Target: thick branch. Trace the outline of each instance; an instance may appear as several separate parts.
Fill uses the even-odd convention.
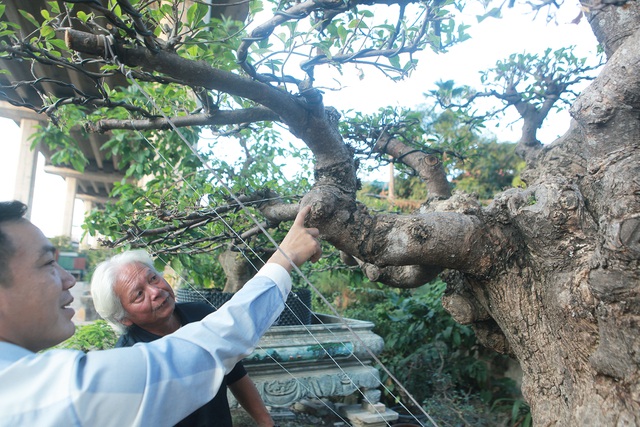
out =
[[[598,76],[590,86],[586,88],[570,109],[570,113],[580,125],[581,137],[587,142],[582,145],[583,154],[585,158],[595,157],[600,158],[607,153],[611,153],[620,148],[637,146],[640,129],[640,122],[637,115],[640,110],[640,98],[635,94],[640,93],[640,69],[637,65],[640,60],[640,53],[637,48],[640,44],[640,31],[636,31],[633,35],[625,39],[625,43],[613,54]],[[635,1],[628,7],[640,8]],[[629,49],[623,49],[624,45],[628,45]],[[617,135],[611,139],[610,135]],[[640,23],[640,14],[637,15]],[[600,143],[607,140],[606,144]]]
[[[638,28],[638,21],[640,21],[640,4],[636,1],[627,2],[622,8],[617,5],[610,5],[602,7],[592,7],[592,3],[601,3],[583,0],[581,2],[586,12],[587,18],[598,41],[603,47],[607,57],[610,58],[613,54]],[[601,5],[606,4],[602,1]]]
[[[379,267],[372,264],[362,263],[361,268],[369,280],[385,284],[392,287],[407,289],[405,288],[416,288],[424,285],[437,277],[442,270],[441,268],[432,266],[419,266],[415,265],[405,266],[397,266]]]
[[[330,189],[316,188],[303,198],[303,205],[311,204],[313,208],[310,223],[320,228],[323,238],[340,250],[369,264],[373,264],[379,267],[398,266],[420,266],[430,268],[450,268],[481,276],[486,275],[493,266],[494,257],[500,256],[497,244],[489,230],[478,216],[452,212],[435,212],[413,215],[383,215],[371,216],[365,208],[356,205],[351,201],[337,197]]]
[[[166,119],[164,118],[157,118],[146,120],[125,120],[107,119],[92,123],[87,123],[86,127],[88,131],[102,133],[115,129],[139,130],[162,129],[171,129],[172,125],[177,127],[223,125],[250,123],[261,121],[276,121],[279,117],[272,111],[266,108],[260,107],[234,111],[225,111],[219,110],[211,114],[196,114],[185,116],[180,116]]]
[[[287,204],[280,201],[272,203],[268,203],[263,206],[259,208],[264,217],[268,220],[270,224],[277,224],[281,222],[292,220],[296,217],[300,207],[298,204]]]
[[[362,249],[362,253],[376,265],[410,265],[437,266],[481,274],[487,271],[491,265],[490,261],[491,253],[495,248],[487,239],[487,231],[477,217],[449,212],[434,212],[425,214],[408,216],[386,215],[376,216],[370,235],[370,239]]]
[[[178,80],[189,86],[198,87],[226,92],[231,95],[239,96],[265,106],[280,115],[284,121],[288,123],[304,121],[306,113],[305,104],[287,92],[263,83],[225,71],[214,68],[204,61],[196,61],[183,58],[172,52],[163,51],[153,52],[144,47],[128,46],[118,41],[111,47],[118,61],[130,67],[137,67],[150,72],[162,73]],[[107,50],[102,38],[89,33],[69,29],[65,34],[65,41],[70,49],[80,52],[103,57],[108,57]]]
[[[341,251],[340,254],[341,261],[350,266],[357,265],[370,280],[388,285],[388,286],[400,288],[414,288],[419,287],[435,279],[442,270],[441,268],[429,266],[417,266],[413,265],[407,266],[399,266],[379,267],[375,265],[366,263]]]
[[[320,98],[313,106],[283,90],[228,72],[214,68],[205,62],[185,59],[172,52],[160,51],[154,53],[143,47],[128,47],[117,41],[111,48],[119,61],[130,67],[136,67],[165,74],[181,81],[186,85],[221,91],[251,100],[268,108],[280,117],[289,126],[292,133],[304,140],[317,158],[316,178],[320,180],[326,175],[320,171],[340,167],[344,171],[340,179],[347,191],[354,192],[356,187],[355,170],[352,153],[349,152],[337,130],[337,123],[339,116],[334,110],[325,111]],[[70,49],[99,56],[106,56],[107,50],[102,39],[92,34],[68,29],[65,39]]]
[[[394,158],[399,161],[414,169],[425,183],[428,191],[428,200],[439,199],[448,199],[451,195],[451,190],[441,159],[433,155],[424,153],[407,146],[397,139],[393,138],[384,133],[378,140],[373,149],[376,152],[389,154]]]

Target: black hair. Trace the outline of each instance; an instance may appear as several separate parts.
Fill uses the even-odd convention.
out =
[[[0,202],[0,222],[14,220],[22,218],[27,210],[27,206],[23,203],[19,201],[15,200],[8,202]]]
[[[2,231],[2,224],[6,222],[19,220],[23,218],[27,208],[25,204],[19,201],[11,201],[9,202],[0,202],[0,285],[5,286],[11,283],[11,279],[9,267],[9,262],[15,251],[14,245],[9,237]]]

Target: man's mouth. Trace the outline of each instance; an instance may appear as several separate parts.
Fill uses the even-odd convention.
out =
[[[167,302],[169,298],[168,295],[163,302],[155,308],[156,311],[159,310],[164,307],[164,306]]]

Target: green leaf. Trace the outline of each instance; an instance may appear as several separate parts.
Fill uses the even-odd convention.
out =
[[[55,37],[55,32],[53,28],[47,25],[44,25],[40,27],[40,33],[42,37],[46,39],[50,39]]]
[[[209,7],[206,5],[200,3],[196,3],[190,7],[187,12],[187,23],[191,28],[195,28],[202,25],[204,17],[209,13]]]
[[[6,5],[2,4],[0,4],[0,19],[3,16],[6,8]]]
[[[398,55],[395,55],[388,58],[392,66],[398,69],[402,68],[401,67],[400,63],[400,59]]]
[[[500,19],[501,17],[501,9],[499,8],[493,8],[488,12],[483,15],[478,15],[476,16],[478,23],[479,23],[486,19],[491,17],[493,18]]]
[[[83,23],[87,23],[87,22],[89,19],[89,15],[85,13],[86,12],[79,10],[76,15]]]
[[[40,25],[31,14],[25,11],[20,9],[19,12],[24,18],[37,28],[40,26]]]
[[[250,4],[250,12],[253,16],[254,15],[264,10],[264,6],[262,1],[251,1]]]
[[[46,44],[47,50],[49,51],[49,55],[56,56],[54,57],[61,58],[62,56],[62,55],[59,51],[55,50],[53,45],[49,42],[51,41],[47,41]],[[53,39],[51,40],[55,40],[57,39]]]
[[[347,29],[343,26],[342,25],[338,27],[337,28],[337,32],[341,42],[344,43],[346,40],[349,33]]]
[[[197,45],[193,45],[186,49],[186,51],[191,57],[195,58],[199,57],[198,56],[199,49]]]
[[[68,48],[66,44],[63,40],[56,38],[49,40],[49,43],[57,48],[61,50],[66,51],[68,50]]]
[[[75,170],[79,171],[80,172],[84,172],[84,170],[86,163],[86,159],[81,159],[75,156],[71,158],[71,162]]]
[[[60,9],[59,4],[55,1],[48,1],[47,3],[50,9],[53,14],[60,14]]]

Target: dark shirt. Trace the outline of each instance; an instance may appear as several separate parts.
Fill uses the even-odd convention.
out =
[[[238,362],[230,373],[226,375],[217,394],[213,399],[178,423],[176,426],[183,427],[233,427],[227,396],[227,384],[232,384],[242,378],[247,374],[242,362]],[[189,302],[176,304],[175,310],[181,321],[182,325],[201,320],[216,309],[204,303]],[[136,325],[131,325],[116,343],[116,347],[129,347],[139,342],[150,342],[162,337],[144,330]]]

